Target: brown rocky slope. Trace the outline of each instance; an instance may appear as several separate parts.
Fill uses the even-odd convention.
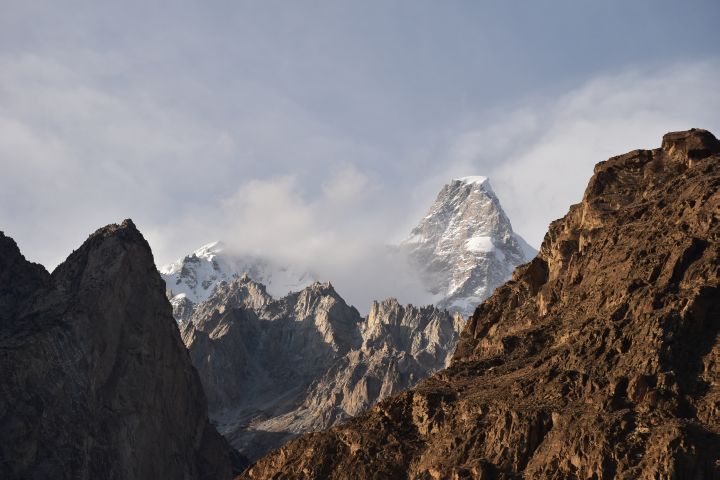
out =
[[[50,275],[42,266],[26,262],[13,240],[0,233],[0,479],[169,479],[232,478],[231,449],[208,421],[205,397],[197,374],[184,347],[165,294],[164,284],[155,268],[150,247],[130,220],[98,230]]]
[[[464,331],[452,365],[411,390],[384,401],[361,416],[328,431],[302,436],[262,459],[244,473],[243,478],[480,478],[707,479],[720,477],[720,291],[718,276],[720,257],[720,144],[709,132],[695,129],[665,135],[661,149],[637,150],[598,164],[581,203],[571,207],[567,215],[551,224],[538,256],[523,267],[474,312]]]

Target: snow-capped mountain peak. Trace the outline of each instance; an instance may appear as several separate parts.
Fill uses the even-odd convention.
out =
[[[459,182],[469,184],[476,184],[480,185],[484,183],[488,180],[488,178],[484,176],[465,176],[467,177],[462,177],[455,179],[451,180],[454,182]]]
[[[196,305],[208,299],[217,285],[222,282],[229,282],[233,279],[245,275],[267,286],[268,293],[277,299],[292,291],[298,291],[318,280],[315,275],[307,271],[284,265],[272,260],[252,255],[237,255],[229,252],[221,240],[204,245],[182,258],[158,269],[166,283],[166,288],[177,320],[183,322],[189,318]]]
[[[499,285],[509,278],[515,267],[531,259],[536,252],[515,233],[486,176],[469,176],[454,179],[443,187],[427,214],[411,232],[409,237],[401,243],[401,247],[418,270],[428,291],[439,297],[438,305],[467,315]]]
[[[162,275],[171,275],[180,272],[184,266],[186,266],[188,262],[198,263],[193,260],[196,259],[207,262],[212,266],[212,263],[216,256],[223,251],[224,245],[219,240],[202,246],[190,254],[172,263],[160,267],[159,270]]]

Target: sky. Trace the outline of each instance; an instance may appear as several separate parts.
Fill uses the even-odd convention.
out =
[[[715,1],[456,1],[394,0],[346,1],[0,1],[0,229],[16,240],[27,258],[52,269],[97,228],[131,217],[151,244],[157,264],[165,264],[217,238],[239,250],[318,266],[321,275],[345,288],[351,297],[363,298],[363,286],[375,282],[382,266],[367,262],[381,244],[400,241],[423,215],[444,183],[457,176],[487,175],[516,231],[538,248],[549,223],[580,200],[595,163],[633,149],[659,147],[664,132],[699,127],[720,133],[720,3]]]

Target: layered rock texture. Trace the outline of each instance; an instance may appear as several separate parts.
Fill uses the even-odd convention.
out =
[[[13,240],[0,233],[0,477],[7,479],[161,479],[231,478],[231,448],[208,421],[205,397],[197,374],[184,347],[165,294],[164,284],[157,272],[149,246],[130,220],[98,230],[50,275],[42,266],[26,262]]]
[[[299,433],[324,429],[373,405],[380,399],[408,388],[448,364],[464,321],[432,306],[421,308],[400,305],[393,299],[373,304],[370,315],[364,318],[343,300],[329,283],[315,283],[300,291],[275,300],[267,292],[264,286],[245,275],[219,284],[208,300],[198,305],[191,319],[183,328],[182,335],[207,392],[211,417],[233,445],[251,458],[256,458],[281,445]]]
[[[720,162],[720,143],[706,130],[667,133],[659,149],[634,151],[598,164],[581,203],[571,207],[566,217],[552,223],[537,258],[516,270],[512,278],[477,308],[464,330],[451,366],[410,390],[383,401],[365,413],[329,431],[302,436],[257,462],[242,478],[492,478],[699,479],[720,478]]]
[[[266,258],[250,255],[236,255],[227,251],[223,242],[214,242],[203,246],[175,262],[158,268],[166,283],[167,294],[173,308],[173,314],[180,324],[185,323],[192,315],[197,305],[207,299],[219,283],[226,282],[248,273],[254,280],[263,283],[270,292],[277,297],[284,295],[291,291],[297,291],[316,281],[314,274],[287,266]]]
[[[475,176],[456,179],[443,187],[427,214],[411,232],[410,236],[400,244],[400,251],[407,255],[429,293],[435,297],[437,306],[469,316],[480,302],[486,298],[500,285],[509,279],[513,271],[517,266],[530,260],[537,253],[523,239],[513,232],[512,227],[486,177]]]

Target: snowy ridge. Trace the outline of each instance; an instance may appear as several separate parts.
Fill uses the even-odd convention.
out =
[[[494,289],[508,279],[515,267],[530,260],[537,252],[512,231],[512,227],[486,177],[482,176],[469,176],[455,179],[443,187],[427,214],[411,232],[409,236],[400,246],[420,275],[429,293],[438,296],[437,306],[469,315],[474,311],[475,307],[491,294]]]
[[[425,298],[438,306],[467,316],[498,286],[508,279],[515,267],[535,257],[536,251],[514,232],[486,176],[467,176],[454,179],[442,189],[425,216],[399,247],[400,254],[406,256],[423,283],[427,294]],[[283,265],[273,260],[256,256],[230,254],[221,242],[214,242],[202,246],[190,254],[159,269],[164,280],[175,317],[181,323],[189,319],[197,305],[208,299],[219,282],[228,282],[246,273],[252,280],[263,283],[272,297],[280,298],[291,291],[299,291],[317,280],[317,276],[307,271]]]
[[[167,293],[176,319],[180,322],[184,322],[190,317],[196,306],[209,298],[216,286],[222,282],[228,282],[245,274],[254,280],[263,283],[272,297],[279,298],[291,291],[298,291],[317,280],[314,274],[283,265],[262,257],[247,255],[237,255],[227,252],[223,243],[216,241],[202,246],[190,254],[158,269],[166,284]]]

